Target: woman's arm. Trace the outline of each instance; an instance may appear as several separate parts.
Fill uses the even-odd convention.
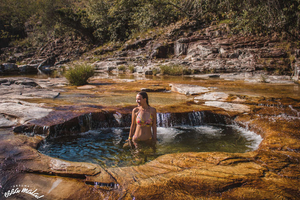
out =
[[[132,119],[130,129],[129,136],[128,140],[129,138],[129,141],[131,141],[133,136],[135,132],[136,124],[136,115],[135,117],[136,108],[134,108],[132,112]]]
[[[157,109],[153,108],[153,114],[152,112],[153,116],[152,130],[153,134],[152,132],[153,137],[153,141],[156,142],[157,140],[157,115],[156,110]]]

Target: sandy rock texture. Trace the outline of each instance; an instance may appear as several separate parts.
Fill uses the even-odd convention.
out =
[[[73,105],[56,107],[51,111],[46,107],[40,106],[39,117],[34,112],[30,115],[20,114],[17,119],[27,119],[23,122],[17,121],[18,126],[14,128],[0,128],[0,182],[1,198],[15,187],[23,188],[27,186],[36,191],[36,195],[40,196],[44,195],[42,199],[176,199],[298,199],[300,194],[299,183],[300,174],[299,167],[300,153],[299,133],[300,127],[299,102],[297,98],[283,97],[279,99],[253,96],[227,95],[210,91],[205,87],[207,95],[201,94],[196,105],[200,111],[210,112],[219,116],[223,115],[235,123],[261,135],[263,140],[256,151],[243,153],[207,152],[198,153],[188,152],[163,155],[152,161],[139,166],[107,168],[92,163],[72,162],[50,157],[40,153],[37,149],[43,142],[47,136],[56,137],[60,134],[74,134],[88,130],[93,123],[89,123],[91,118],[99,122],[99,126],[106,127],[120,125],[114,115],[117,112],[121,114],[123,122],[130,121],[130,114],[132,107],[126,108],[110,108],[92,105]],[[34,198],[28,194],[20,193],[10,196],[15,199]],[[15,105],[11,101],[4,107],[15,106],[22,101],[16,100]],[[215,107],[205,106],[206,102],[214,102],[213,106],[222,105]],[[245,110],[238,106],[231,110],[227,110],[237,105],[245,106]],[[117,86],[112,84],[105,86],[113,88]],[[9,112],[3,108],[1,112]],[[28,105],[23,103],[20,107]],[[29,110],[35,111],[31,106]],[[127,83],[136,85],[136,83]]]

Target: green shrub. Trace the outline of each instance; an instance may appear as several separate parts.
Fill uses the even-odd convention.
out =
[[[160,70],[156,68],[155,68],[153,69],[152,70],[154,76],[155,76],[160,73]]]
[[[90,65],[84,64],[78,64],[71,68],[66,72],[65,77],[67,78],[71,85],[75,85],[78,86],[87,84],[87,80],[94,75],[94,67]]]
[[[134,73],[135,71],[135,70],[134,66],[131,65],[128,67],[131,73]]]
[[[183,69],[183,75],[191,75],[193,71],[190,69]]]
[[[202,72],[198,69],[193,69],[192,72],[192,74],[200,74]]]
[[[180,65],[164,65],[160,66],[162,76],[163,75],[171,75],[176,76],[183,75],[184,69],[184,67]]]
[[[126,70],[126,66],[124,65],[120,65],[118,68],[119,71],[121,71],[125,72]]]

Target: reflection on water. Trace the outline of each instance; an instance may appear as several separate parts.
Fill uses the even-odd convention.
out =
[[[68,94],[63,94],[63,93],[55,100],[65,100],[69,101],[73,103],[88,104],[92,104],[106,106],[121,106],[136,105],[135,100],[137,92],[133,92],[119,93],[109,92],[111,93],[107,93],[98,95],[94,95],[82,93]],[[187,97],[184,95],[179,94],[175,93],[162,93],[156,92],[158,93],[151,93],[149,96],[151,97],[150,101],[151,105],[167,105],[179,103],[184,103],[187,101],[192,99],[192,97]]]
[[[141,164],[152,160],[161,155],[172,153],[187,152],[210,152],[214,151],[231,152],[245,152],[257,149],[262,139],[259,135],[236,126],[228,125],[207,125],[203,126],[184,126],[168,128],[158,127],[158,140],[155,153],[151,147],[145,147],[136,154],[135,150],[122,148],[128,137],[129,128],[117,128],[88,131],[77,136],[71,136],[49,139],[39,147],[39,151],[50,156],[71,161],[90,162],[99,164],[107,167],[126,166]]]

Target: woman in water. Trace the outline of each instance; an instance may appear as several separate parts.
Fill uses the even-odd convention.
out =
[[[139,144],[144,143],[148,144],[152,144],[155,145],[157,139],[156,110],[156,109],[150,106],[148,100],[148,96],[146,92],[139,92],[136,97],[136,101],[138,105],[138,107],[134,108],[132,112],[132,119],[129,136],[128,141],[129,139],[129,143],[132,147],[132,142],[137,148]]]

